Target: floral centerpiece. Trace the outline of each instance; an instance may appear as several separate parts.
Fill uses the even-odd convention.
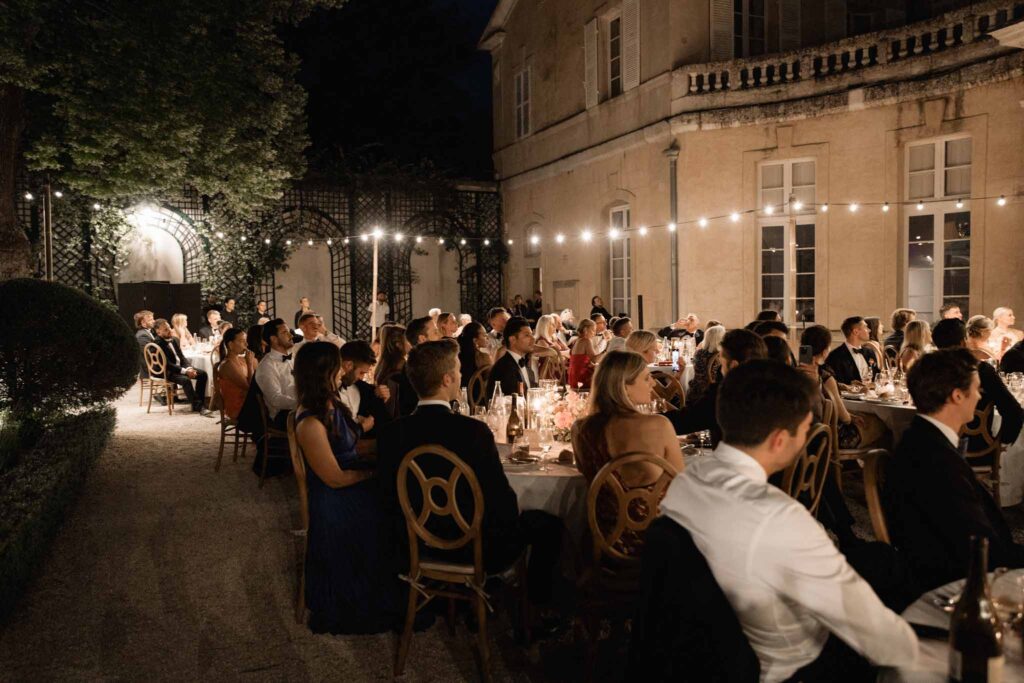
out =
[[[557,401],[554,405],[552,412],[553,430],[553,436],[556,441],[567,443],[571,441],[571,428],[575,421],[587,413],[587,401],[574,391],[569,391],[563,400]]]

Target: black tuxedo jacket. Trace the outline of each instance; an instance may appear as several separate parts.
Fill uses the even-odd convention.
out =
[[[211,339],[216,333],[210,325],[204,325],[197,330],[196,336],[197,338],[205,340]]]
[[[519,383],[523,383],[523,376],[517,363],[510,353],[506,352],[493,365],[489,376],[486,393],[488,399],[493,395],[495,384],[500,383],[503,394],[507,396],[518,392]],[[530,380],[528,388],[537,386],[536,378],[528,362],[526,368]]]
[[[1024,372],[1024,341],[1015,344],[1005,352],[1001,360],[1000,367],[1000,371],[1007,373],[1018,372]]]
[[[357,381],[355,385],[360,397],[358,416],[374,417],[374,428],[362,435],[366,438],[376,438],[381,428],[393,421],[392,417],[385,404],[376,394],[373,386],[363,381]]]
[[[994,403],[1001,416],[1002,421],[998,437],[1002,443],[1007,444],[1015,442],[1024,424],[1024,410],[1004,383],[999,377],[997,371],[986,363],[979,363],[978,368],[982,397],[977,406],[977,410],[985,410],[989,404]],[[972,451],[983,448],[983,440],[979,437],[972,437],[979,441],[971,444]]]
[[[891,346],[899,350],[902,346],[904,339],[904,331],[893,331],[883,339],[883,347],[887,347]]]
[[[406,453],[422,445],[437,444],[453,452],[471,468],[476,476],[483,494],[484,514],[482,526],[484,559],[489,570],[507,566],[509,555],[515,555],[522,546],[518,522],[519,511],[516,494],[510,486],[500,461],[493,435],[483,422],[453,413],[444,406],[420,406],[409,416],[397,419],[378,435],[377,477],[385,507],[393,517],[397,536],[402,546],[406,546],[407,533],[397,494],[397,475],[400,464]],[[451,538],[461,535],[451,517],[433,517],[427,526],[442,537]],[[447,479],[452,469],[442,460],[422,459],[421,464],[427,477],[440,476]],[[457,488],[456,499],[467,520],[471,520],[472,498],[468,486],[460,483]],[[420,503],[419,489],[414,477],[409,476],[410,500],[418,511]],[[448,557],[460,561],[472,561],[472,548],[467,546]]]
[[[171,375],[178,375],[182,374],[185,368],[191,367],[187,359],[183,353],[177,339],[173,338],[165,339],[157,336],[155,342],[163,351],[166,357],[167,363],[167,369]]]
[[[851,384],[855,381],[861,381],[862,378],[852,355],[845,342],[831,351],[826,359],[825,364],[832,372],[838,382],[845,384]],[[879,371],[879,362],[873,350],[863,346],[862,351],[865,359],[872,368],[875,376]]]
[[[690,336],[694,337],[695,343],[698,344],[703,341],[704,333],[702,330],[698,329],[692,333],[684,329],[673,329],[671,325],[661,328],[657,333],[659,337],[666,338],[684,338]]]
[[[672,409],[664,414],[671,422],[676,433],[680,435],[707,430],[711,433],[712,446],[717,446],[722,436],[716,417],[717,395],[721,382],[717,382],[709,385],[705,391],[697,401],[680,409]]]
[[[984,485],[980,483],[970,466],[937,427],[918,415],[904,433],[887,470],[882,495],[886,518],[893,544],[905,556],[920,590],[929,590],[965,576],[970,558],[970,535],[978,535],[989,539],[989,566],[1024,567],[1024,548],[1015,544],[1001,511]]]

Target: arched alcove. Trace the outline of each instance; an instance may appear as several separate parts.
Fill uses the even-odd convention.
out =
[[[125,218],[132,228],[125,238],[122,246],[124,265],[117,270],[117,283],[152,281],[167,281],[173,283],[199,281],[202,275],[201,252],[201,243],[190,218],[170,207],[153,204],[142,204],[128,211]]]

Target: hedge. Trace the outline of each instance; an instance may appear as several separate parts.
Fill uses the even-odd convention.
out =
[[[25,588],[40,569],[51,544],[77,497],[93,463],[106,446],[115,426],[116,418],[115,410],[108,406],[75,415],[61,417],[44,432],[32,448],[13,457],[0,458],[13,464],[10,468],[0,473],[0,624],[9,616]],[[7,441],[2,446],[8,450],[18,446]]]

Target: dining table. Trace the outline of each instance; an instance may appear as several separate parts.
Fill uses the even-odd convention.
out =
[[[210,351],[201,349],[197,347],[192,347],[183,351],[185,356],[193,368],[204,371],[207,376],[206,397],[211,398],[214,392],[213,369],[213,364]]]
[[[878,417],[892,433],[894,443],[898,442],[903,433],[909,426],[917,412],[912,404],[886,400],[852,396],[845,393],[842,398],[845,407],[850,413],[869,414]]]

